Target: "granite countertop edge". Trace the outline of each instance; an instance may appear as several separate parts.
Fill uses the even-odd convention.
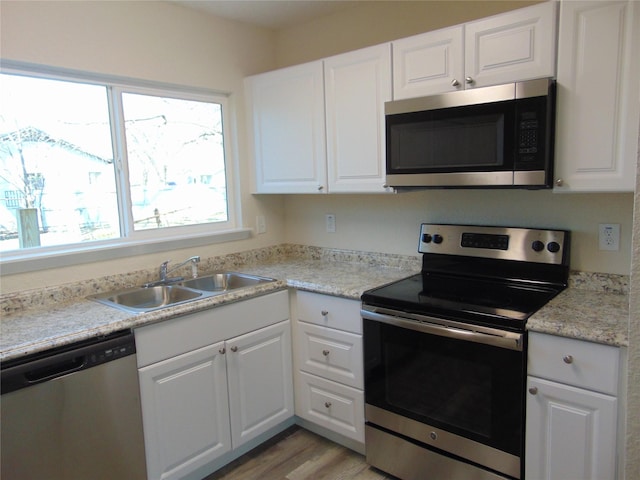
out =
[[[132,329],[195,312],[290,288],[358,300],[364,291],[420,272],[420,257],[389,256],[348,251],[325,251],[311,247],[276,247],[276,252],[255,252],[247,256],[232,256],[231,263],[209,262],[209,272],[220,268],[274,278],[276,281],[164,309],[138,314],[129,313],[94,302],[83,297],[67,298],[56,289],[42,294],[50,299],[30,308],[11,312],[11,301],[24,302],[16,295],[3,299],[3,316],[0,325],[0,361],[6,361],[59,346],[125,329]],[[529,319],[528,330],[618,346],[627,346],[629,304],[626,292],[628,277],[575,272],[569,287]],[[107,292],[113,280],[109,279],[103,287]],[[134,281],[142,283],[139,274]]]

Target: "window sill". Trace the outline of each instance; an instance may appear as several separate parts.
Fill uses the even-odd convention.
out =
[[[186,248],[242,240],[250,238],[252,233],[252,229],[236,229],[227,231],[210,234],[185,237],[176,237],[159,240],[148,240],[96,246],[82,248],[82,247],[54,253],[28,254],[18,254],[9,258],[4,257],[0,262],[1,274],[8,275],[96,262],[173,250],[180,248]]]

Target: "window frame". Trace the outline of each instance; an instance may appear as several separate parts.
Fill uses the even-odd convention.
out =
[[[251,237],[252,229],[242,228],[238,174],[238,163],[235,151],[234,104],[231,94],[207,89],[113,76],[3,60],[0,73],[105,86],[109,105],[112,142],[114,154],[114,167],[119,199],[120,237],[116,239],[12,250],[1,254],[0,263],[3,275],[33,271],[49,268],[56,268],[139,255],[245,239]],[[224,145],[227,206],[228,221],[219,223],[211,223],[135,231],[131,223],[131,199],[128,192],[121,192],[129,187],[127,155],[124,137],[122,102],[116,98],[123,93],[132,93],[170,98],[220,103],[222,108],[222,126]]]

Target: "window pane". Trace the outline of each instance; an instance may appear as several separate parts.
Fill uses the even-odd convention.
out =
[[[221,104],[128,93],[123,93],[122,98],[125,126],[134,230],[141,230],[228,221],[227,198],[222,121],[222,109]]]
[[[0,251],[22,248],[58,245],[116,238],[120,237],[120,231],[106,87],[4,74],[0,74]]]

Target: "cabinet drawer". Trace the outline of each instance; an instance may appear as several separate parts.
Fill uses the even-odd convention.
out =
[[[296,345],[299,349],[300,355],[298,368],[307,372],[321,376],[359,389],[363,389],[363,348],[361,335],[328,328],[302,322],[298,322],[296,333],[297,340]]]
[[[619,349],[616,347],[551,335],[530,332],[529,337],[528,364],[528,374],[591,390],[597,391],[617,396],[619,368]]]
[[[310,323],[360,334],[362,333],[362,324],[360,314],[360,301],[301,291],[297,291],[297,309],[298,319]]]
[[[319,377],[298,371],[296,386],[296,414],[314,423],[359,442],[364,442],[364,395],[363,391],[323,379]]]

